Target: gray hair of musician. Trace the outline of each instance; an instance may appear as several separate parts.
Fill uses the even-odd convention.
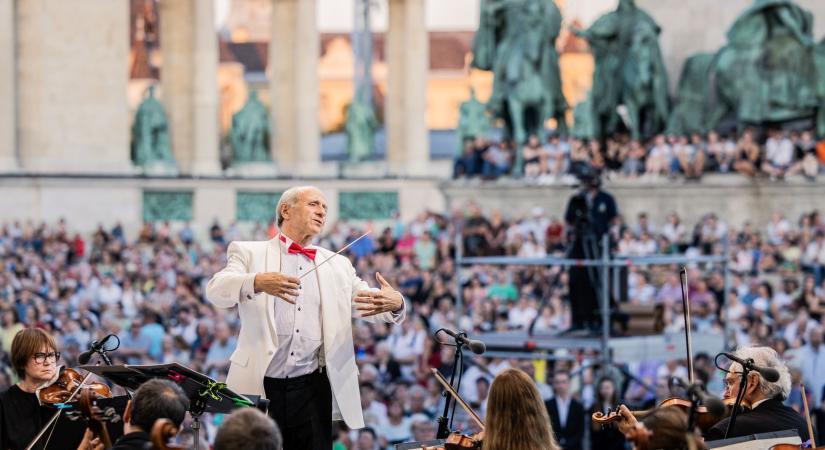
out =
[[[309,190],[318,189],[314,186],[298,186],[287,189],[281,196],[276,207],[276,218],[278,227],[281,227],[284,220],[281,214],[283,205],[294,206],[301,194]]]
[[[779,372],[780,376],[778,381],[771,383],[766,380],[759,373],[759,386],[762,393],[768,398],[773,398],[778,397],[782,400],[787,399],[790,393],[792,384],[790,372],[787,366],[780,358],[777,352],[773,348],[762,346],[753,346],[749,347],[741,347],[733,354],[743,360],[752,359],[757,366],[773,368]],[[732,363],[729,369],[741,373],[742,369],[741,365],[737,363]]]

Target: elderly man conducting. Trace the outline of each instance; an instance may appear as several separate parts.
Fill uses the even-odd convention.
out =
[[[209,280],[206,297],[218,307],[229,308],[237,305],[241,321],[237,348],[231,356],[227,384],[231,389],[244,394],[264,395],[270,400],[269,414],[278,424],[284,438],[284,450],[318,450],[332,448],[332,420],[344,420],[350,428],[364,428],[352,334],[352,316],[375,322],[402,323],[406,310],[404,297],[377,272],[375,276],[380,288],[371,288],[357,276],[348,258],[335,255],[332,251],[312,245],[313,240],[323,231],[327,212],[326,198],[318,188],[308,186],[292,188],[283,193],[277,206],[276,215],[280,233],[270,241],[230,243],[227,252],[227,266]]]

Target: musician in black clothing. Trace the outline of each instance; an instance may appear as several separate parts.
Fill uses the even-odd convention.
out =
[[[162,379],[153,379],[144,383],[137,389],[129,402],[123,415],[124,425],[124,434],[109,450],[143,450],[151,445],[150,433],[156,420],[164,418],[169,419],[179,428],[189,407],[189,401],[184,392],[178,385],[171,381]],[[81,445],[82,449],[91,448],[95,450],[103,447],[97,442],[88,442],[88,434]]]
[[[21,381],[11,387],[0,395],[0,449],[7,450],[24,449],[48,421],[54,410],[40,406],[36,393],[38,388],[49,383],[56,376],[57,368],[56,362],[60,357],[55,340],[40,328],[26,328],[17,333],[12,342],[10,358],[12,367]],[[43,449],[43,443],[39,443],[34,449]]]
[[[586,420],[591,423],[591,448],[602,450],[625,450],[625,441],[624,434],[615,427],[607,426],[602,426],[592,421]],[[595,412],[600,412],[606,415],[615,409],[619,403],[618,391],[614,381],[608,377],[604,377],[599,380],[595,400],[589,411],[588,417],[591,417]]]
[[[602,237],[607,233],[612,222],[619,213],[614,196],[602,190],[599,174],[591,168],[578,169],[577,175],[581,183],[581,190],[569,199],[565,213],[565,222],[572,232],[571,241],[565,257],[577,259],[600,259],[602,251]],[[569,284],[571,300],[571,332],[588,328],[591,332],[599,330],[599,305],[597,289],[600,285],[599,271],[593,268],[573,266],[569,270]]]
[[[730,438],[791,429],[795,429],[804,443],[809,437],[806,423],[802,415],[782,403],[791,391],[791,378],[788,368],[780,359],[776,351],[768,347],[743,347],[734,354],[743,359],[752,358],[757,366],[775,368],[781,376],[777,382],[768,382],[757,372],[749,372],[743,399],[752,405],[752,410],[738,415],[733,428],[728,436]],[[735,397],[739,389],[742,373],[742,366],[733,362],[725,378],[725,397]],[[730,419],[723,419],[705,433],[705,441],[723,439]]]
[[[584,432],[584,408],[582,404],[572,397],[569,391],[570,376],[567,372],[557,371],[553,377],[553,383],[554,397],[544,403],[548,413],[552,426],[560,445],[563,450],[581,450],[583,446]]]

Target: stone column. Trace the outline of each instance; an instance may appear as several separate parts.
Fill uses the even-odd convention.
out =
[[[387,34],[386,48],[388,71],[387,93],[385,111],[387,134],[387,160],[389,172],[395,175],[426,175],[430,169],[428,129],[426,123],[426,108],[427,82],[429,61],[428,36],[425,20],[425,0],[389,0],[389,22]]]
[[[163,63],[161,70],[161,101],[167,110],[173,152],[179,169],[182,173],[196,175],[216,175],[220,171],[218,145],[219,141],[217,68],[218,60],[217,34],[214,29],[213,0],[174,0],[160,2],[161,48]]]
[[[272,153],[280,175],[317,175],[320,168],[320,133],[318,115],[319,98],[318,85],[318,61],[320,46],[316,20],[316,0],[273,0],[272,31],[269,55],[271,116],[273,121]]]
[[[17,71],[17,145],[22,167],[29,172],[54,173],[131,173],[132,167],[129,158],[129,126],[127,95],[129,43],[129,3],[124,1],[98,0],[68,1],[62,0],[25,0],[15,2]],[[0,35],[7,33],[8,27],[1,25]],[[8,11],[8,0],[3,0],[3,10]],[[7,70],[7,65],[0,62],[0,71]],[[7,102],[4,94],[0,103]]]
[[[16,70],[15,51],[14,0],[0,0],[0,173],[7,172],[12,172],[17,169],[16,126],[16,89],[15,74]]]

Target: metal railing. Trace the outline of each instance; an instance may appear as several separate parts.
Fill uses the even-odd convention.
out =
[[[600,286],[596,291],[599,296],[602,327],[600,338],[600,348],[602,361],[607,364],[612,363],[608,346],[611,324],[609,277],[609,271],[612,267],[617,271],[621,267],[677,264],[681,265],[698,264],[721,264],[724,280],[723,305],[727,305],[727,297],[730,286],[729,247],[727,240],[723,241],[723,254],[706,256],[665,255],[661,254],[642,256],[612,256],[609,251],[609,236],[605,234],[602,238],[601,247],[601,257],[597,259],[578,259],[558,257],[529,258],[506,256],[476,257],[464,257],[462,235],[460,228],[457,233],[455,262],[456,266],[456,281],[457,285],[456,302],[457,316],[462,317],[464,308],[461,273],[462,267],[476,265],[507,266],[530,266],[595,267],[600,271]],[[725,321],[725,346],[730,348],[731,343],[727,341],[731,325]]]

